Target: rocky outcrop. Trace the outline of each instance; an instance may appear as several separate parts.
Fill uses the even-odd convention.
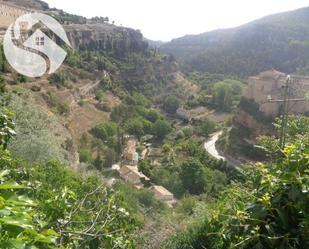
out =
[[[85,24],[81,25],[77,24],[73,24],[65,26],[65,29],[73,47],[73,48],[83,50],[99,50],[111,52],[115,53],[117,55],[123,55],[129,52],[145,52],[149,44],[143,40],[142,34],[138,31],[131,29],[117,26],[110,24],[102,24]]]

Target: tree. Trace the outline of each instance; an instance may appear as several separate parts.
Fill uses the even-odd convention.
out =
[[[180,177],[184,188],[189,191],[189,193],[196,195],[203,193],[205,189],[206,183],[206,181],[204,173],[204,168],[202,164],[197,160],[193,158],[190,158],[183,163],[181,167],[180,173]]]
[[[109,140],[109,139],[117,134],[117,124],[113,122],[105,122],[98,125],[94,128],[92,130],[93,134],[98,138],[99,138],[103,141],[105,141]]]
[[[18,95],[12,94],[10,102],[8,106],[15,114],[16,132],[19,135],[13,138],[11,142],[9,148],[13,154],[15,156],[32,164],[33,163],[44,162],[50,160],[54,160],[65,161],[65,152],[61,145],[62,143],[61,138],[56,136],[55,133],[57,125],[56,117],[49,117],[45,110],[39,106],[35,104],[29,92],[25,91]]]
[[[171,131],[171,128],[168,122],[163,120],[157,120],[154,125],[153,130],[153,132],[158,139],[162,139],[166,137],[165,136]]]
[[[161,115],[159,111],[153,109],[149,110],[145,115],[145,118],[151,122],[154,123],[159,119],[161,119],[162,116]]]
[[[114,150],[110,148],[109,148],[105,150],[104,161],[104,167],[108,168],[112,166],[116,161],[116,154]]]
[[[140,160],[138,163],[138,170],[144,174],[145,175],[149,177],[151,177],[151,167],[149,162],[144,160]]]
[[[152,123],[140,116],[139,117],[133,118],[128,120],[125,125],[126,129],[128,133],[136,136],[139,138],[140,138],[144,135],[151,132],[152,130]]]
[[[309,161],[308,153],[309,149],[309,138],[308,127],[309,117],[293,117],[289,120],[288,139],[288,145],[281,151],[280,156],[275,157],[271,162],[259,163],[245,166],[246,182],[233,184],[219,198],[213,208],[208,209],[208,215],[184,232],[180,233],[169,241],[165,248],[172,249],[181,248],[185,249],[212,248],[225,248],[230,249],[234,248],[247,249],[256,248],[275,249],[298,249],[309,248],[309,198],[308,194],[309,184],[309,173],[308,169]],[[271,148],[271,153],[276,143],[276,139],[270,138],[261,142],[265,149]],[[193,177],[192,173],[187,175]]]
[[[163,107],[165,111],[171,114],[175,114],[177,110],[179,107],[180,103],[179,99],[175,96],[170,96],[168,97],[164,100]]]
[[[216,124],[213,122],[209,120],[205,120],[201,125],[197,128],[199,134],[206,137],[210,135],[211,133],[215,131],[216,127]]]
[[[213,102],[216,107],[223,111],[231,111],[236,105],[240,100],[240,98],[242,94],[243,85],[241,82],[234,80],[226,80],[219,82],[215,83],[214,87],[213,88]]]

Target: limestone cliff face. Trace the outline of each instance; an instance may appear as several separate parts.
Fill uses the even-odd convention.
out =
[[[70,40],[72,44],[73,48],[83,50],[92,50],[113,51],[117,55],[122,55],[128,52],[143,52],[147,50],[148,44],[143,39],[142,34],[138,31],[132,29],[126,28],[121,27],[110,24],[72,24],[64,27]]]
[[[0,27],[7,28],[18,16],[33,10],[48,14],[56,18],[64,27],[66,31],[73,48],[83,50],[99,50],[111,52],[115,55],[122,56],[126,53],[131,52],[144,52],[148,48],[148,44],[144,39],[140,31],[111,24],[110,23],[98,22],[79,16],[73,15],[57,9],[50,9],[48,5],[44,2],[39,0],[0,0],[0,7],[3,12],[7,12],[7,13],[2,21],[0,17]],[[52,34],[50,34],[54,39],[58,39],[61,44],[61,40]]]

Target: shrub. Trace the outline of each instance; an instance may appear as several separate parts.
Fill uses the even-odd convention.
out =
[[[111,138],[117,134],[117,128],[118,128],[116,123],[112,122],[105,122],[98,125],[94,128],[92,130],[93,134],[98,138],[99,138],[103,141],[107,141],[111,139]]]
[[[175,114],[177,110],[179,107],[180,103],[179,99],[175,96],[170,96],[168,97],[164,100],[163,107],[165,111],[171,114]]]
[[[79,152],[79,156],[80,162],[83,162],[91,164],[93,163],[93,160],[91,151],[90,151],[86,149],[81,149]]]
[[[155,136],[159,139],[161,139],[165,138],[166,135],[171,131],[171,127],[170,127],[169,123],[163,120],[157,120],[154,125],[153,128],[153,132]]]

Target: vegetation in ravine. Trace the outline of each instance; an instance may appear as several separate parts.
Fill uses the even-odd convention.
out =
[[[198,218],[186,231],[180,232],[166,243],[165,248],[171,249],[204,248],[279,248],[289,248],[294,249],[307,248],[309,244],[309,224],[307,215],[309,205],[308,186],[309,188],[308,153],[309,143],[307,130],[305,125],[309,121],[308,117],[297,116],[290,118],[288,128],[288,143],[284,149],[280,151],[277,138],[261,138],[261,146],[265,149],[272,160],[268,162],[249,165],[245,168],[247,182],[241,185],[236,183],[220,195],[217,201],[211,204],[203,216]]]

